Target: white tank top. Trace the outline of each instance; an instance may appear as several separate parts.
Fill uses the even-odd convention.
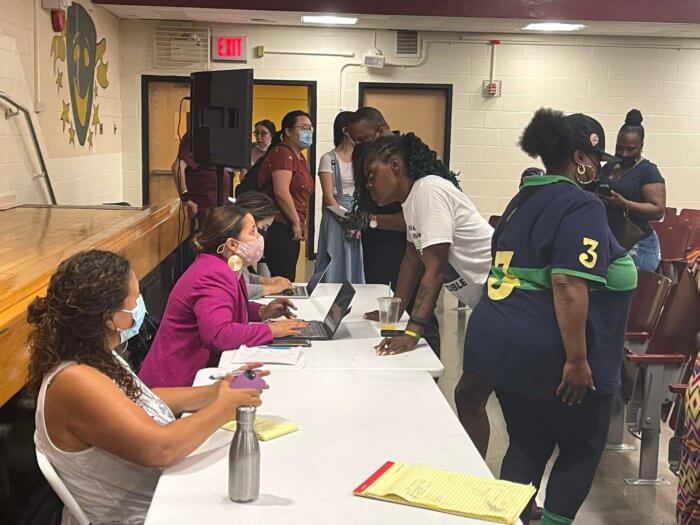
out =
[[[76,362],[70,361],[59,364],[44,377],[38,396],[35,418],[36,428],[34,436],[35,445],[48,459],[68,489],[87,516],[92,525],[113,524],[138,524],[143,523],[161,472],[160,468],[143,467],[117,457],[97,447],[93,447],[77,452],[64,452],[54,445],[47,433],[44,415],[44,407],[47,388],[57,373]],[[175,417],[167,405],[142,383],[122,358],[113,353],[118,362],[130,371],[142,392],[136,404],[158,423],[164,425],[174,421]],[[62,524],[72,524],[69,513],[64,509]]]

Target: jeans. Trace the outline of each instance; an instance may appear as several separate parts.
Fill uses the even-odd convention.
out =
[[[629,251],[634,261],[636,267],[640,270],[655,272],[659,265],[661,256],[659,239],[656,232],[652,232],[649,236],[640,241]]]

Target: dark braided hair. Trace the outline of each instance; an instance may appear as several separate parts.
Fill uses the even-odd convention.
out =
[[[375,204],[366,187],[367,178],[366,174],[367,166],[376,160],[387,162],[393,156],[398,156],[403,160],[407,170],[406,174],[409,180],[414,181],[429,175],[435,175],[448,180],[460,189],[457,174],[450,170],[442,161],[437,158],[437,153],[429,148],[422,140],[413,133],[408,134],[383,136],[370,143],[366,143],[361,149],[356,146],[355,151],[359,150],[357,159],[353,153],[353,165],[355,169],[355,190],[353,210],[358,213],[365,213]]]
[[[62,361],[73,361],[91,366],[106,375],[134,401],[142,394],[131,373],[117,361],[108,349],[106,338],[106,321],[116,312],[120,310],[128,294],[131,267],[127,259],[111,252],[92,250],[78,253],[63,261],[51,277],[45,297],[38,297],[29,305],[27,318],[32,330],[29,336],[29,375],[27,387],[30,394],[37,395],[45,375]]]

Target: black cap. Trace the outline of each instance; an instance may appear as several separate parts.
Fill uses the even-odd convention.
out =
[[[590,116],[581,113],[577,113],[566,116],[565,119],[571,127],[573,131],[572,141],[574,149],[578,149],[587,152],[600,154],[603,161],[610,162],[619,162],[620,159],[605,152],[605,133],[603,128],[599,122]]]

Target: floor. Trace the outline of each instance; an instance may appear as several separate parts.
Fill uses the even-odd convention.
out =
[[[638,487],[625,485],[624,478],[635,478],[638,466],[639,450],[624,452],[606,451],[599,466],[593,488],[575,520],[575,525],[675,525],[675,502],[677,478],[670,472],[666,458],[668,441],[672,433],[666,425],[662,430],[661,445],[659,456],[659,476],[671,482],[669,486],[647,487]],[[457,302],[448,294],[441,301],[438,310],[438,317],[441,327],[442,347],[442,359],[445,366],[445,374],[439,381],[439,386],[454,409],[453,391],[462,371],[462,355],[465,321],[459,322],[457,313],[452,311]],[[494,474],[498,475],[500,463],[508,444],[508,438],[503,418],[497,401],[493,395],[488,403],[488,412],[491,425],[491,436],[487,458],[487,463]],[[637,445],[636,439],[629,435],[627,443]],[[544,499],[543,489],[537,497],[540,504]]]

